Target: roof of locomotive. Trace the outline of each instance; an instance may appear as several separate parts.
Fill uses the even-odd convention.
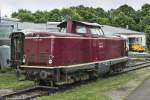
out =
[[[30,32],[26,33],[22,32],[13,32],[12,34],[11,32],[10,38],[18,36],[17,34],[20,34],[24,37],[28,37],[26,38],[30,37],[28,38],[33,37],[42,37],[46,38],[44,37],[49,38],[51,36],[55,36],[58,37],[56,36],[65,37],[78,37],[76,38],[82,37],[82,36],[75,34],[67,33],[63,33],[59,34],[61,33],[57,33],[43,32]],[[115,40],[113,39],[117,40],[121,40],[119,39],[124,40],[123,38],[115,36],[104,36],[106,35],[100,37],[98,38],[105,39],[112,39]],[[95,37],[91,37],[89,38],[93,38]]]
[[[72,37],[80,37],[80,35],[70,33],[66,33],[54,32],[29,32],[24,34],[26,35],[24,36],[29,37],[43,37],[56,36],[67,37],[65,36]]]
[[[23,37],[25,37],[25,34],[22,32],[12,32],[9,37],[11,38],[14,37],[19,34],[20,35]]]
[[[71,21],[74,23],[87,26],[94,27],[100,27],[98,28],[102,27],[104,27],[96,23],[92,23],[80,21]],[[67,21],[65,21],[61,22],[61,23],[57,25],[57,27],[61,27],[67,24]]]
[[[27,32],[19,32],[22,33],[26,36],[24,37],[46,37],[53,36],[68,37],[85,37],[83,36],[78,34],[70,33],[55,32],[48,32],[34,31],[31,31]],[[77,24],[82,25],[93,27],[97,27],[101,28],[102,26],[96,23],[92,23],[77,21],[73,21],[72,20],[73,24]],[[98,36],[96,37],[106,38],[121,39],[120,37],[114,36],[108,36],[104,35],[102,36]],[[61,23],[57,26],[60,27],[64,27],[67,23],[67,21],[65,21]],[[15,33],[20,33],[18,32],[17,32]],[[93,37],[92,37],[90,38],[95,38]]]

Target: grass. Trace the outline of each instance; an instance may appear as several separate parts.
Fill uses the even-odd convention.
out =
[[[0,73],[13,73],[15,70],[12,68],[2,68],[1,70],[0,68]]]
[[[61,93],[57,93],[50,96],[46,96],[38,98],[40,100],[110,100],[110,98],[109,97],[105,95],[105,93],[120,86],[125,84],[132,80],[142,81],[143,80],[149,76],[150,76],[150,69],[140,69],[142,70],[135,71],[120,75],[107,78],[101,78],[91,83],[90,83],[83,85],[82,85],[71,90],[67,90],[67,91]]]
[[[4,70],[0,70],[0,89],[13,89],[14,90],[28,87],[33,85],[33,82],[25,80],[26,81],[20,81],[16,78],[15,71],[16,70],[10,69],[2,69]]]
[[[141,82],[149,76],[150,76],[150,68],[146,68],[144,69],[143,69],[131,72],[124,74],[111,77],[105,78],[99,78],[98,80],[79,86],[74,88],[70,90],[68,90],[64,92],[57,93],[50,96],[46,96],[38,98],[40,100],[111,100],[107,95],[106,97],[106,92],[110,91],[116,88],[128,83],[129,82],[133,80],[136,80],[137,83]],[[18,81],[15,75],[14,70],[11,70],[4,73],[1,73],[0,71],[0,89],[19,89],[29,87],[33,85],[33,82],[29,81]]]

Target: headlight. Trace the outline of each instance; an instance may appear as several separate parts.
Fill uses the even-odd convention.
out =
[[[24,54],[22,62],[25,63],[26,59],[25,61],[26,57]]]
[[[52,64],[52,60],[50,58],[48,61],[49,64]]]
[[[52,64],[53,60],[52,61],[53,57],[53,56],[50,55],[48,61],[49,64]]]

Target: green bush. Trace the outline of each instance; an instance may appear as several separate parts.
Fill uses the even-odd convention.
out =
[[[10,68],[2,68],[0,69],[0,73],[4,73],[11,72],[15,69],[8,67]]]

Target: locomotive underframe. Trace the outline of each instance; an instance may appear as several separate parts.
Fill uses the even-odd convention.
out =
[[[21,64],[20,69],[23,69],[24,73],[28,79],[33,80],[36,82],[40,83],[38,84],[45,83],[43,84],[53,85],[53,84],[57,85],[70,84],[79,81],[87,80],[93,78],[95,78],[101,75],[105,75],[109,73],[115,72],[122,71],[122,70],[125,66],[126,63],[128,59],[128,57],[121,57],[123,58],[112,59],[103,61],[95,62],[80,64],[73,65],[67,66],[50,67],[46,66],[32,66],[22,65]]]

